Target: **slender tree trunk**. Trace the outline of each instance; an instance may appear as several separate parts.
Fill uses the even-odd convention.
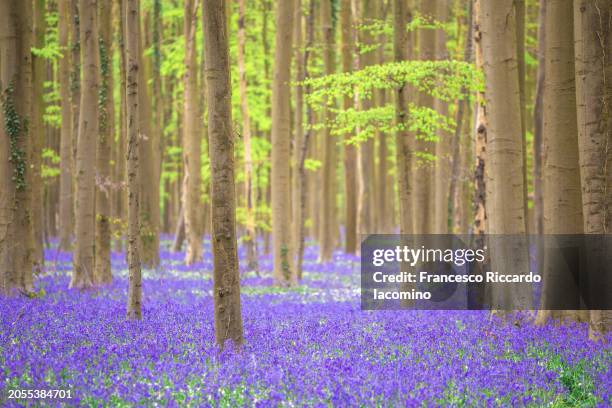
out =
[[[243,342],[243,335],[240,296],[240,282],[236,240],[236,226],[235,213],[236,207],[234,165],[234,136],[232,130],[231,107],[231,89],[229,55],[229,41],[226,23],[225,0],[203,0],[205,44],[208,114],[209,154],[211,159],[212,227],[212,235],[214,266],[214,288],[215,334],[216,342],[222,347],[228,339],[238,346]]]
[[[475,152],[476,158],[474,172],[474,183],[475,187],[473,204],[474,208],[474,215],[473,232],[477,239],[485,234],[487,230],[487,221],[486,202],[487,194],[485,174],[488,118],[487,120],[487,108],[485,104],[485,96],[484,92],[478,92],[475,107]],[[475,48],[475,60],[476,66],[480,71],[484,70],[484,63],[482,49],[482,34],[481,25],[482,17],[481,8],[482,0],[473,0],[473,16],[474,20],[473,33]],[[479,248],[484,247],[484,242],[480,238]]]
[[[126,96],[127,83],[126,74],[127,64],[126,60],[127,56],[125,41],[126,29],[126,5],[125,0],[117,0],[119,12],[119,26],[117,35],[119,48],[120,60],[120,88],[123,92],[120,92],[120,124],[117,148],[116,175],[117,191],[115,216],[120,224],[126,221],[127,205],[127,190],[126,186],[127,180],[126,160],[127,134],[127,107]],[[122,250],[122,236],[116,240],[116,248],[118,251]]]
[[[72,115],[72,137],[74,170],[76,170],[76,161],[78,142],[80,115],[81,81],[81,51],[79,13],[79,0],[71,0],[71,65],[70,80]],[[74,215],[76,218],[76,177],[73,177],[73,197]],[[73,226],[76,229],[76,219]]]
[[[329,127],[326,126],[323,132],[322,153],[322,179],[321,198],[322,212],[321,227],[319,239],[320,245],[319,262],[330,262],[334,246],[335,202],[336,145],[334,137],[331,133]],[[322,0],[321,7],[321,24],[323,32],[323,51],[324,71],[326,75],[332,75],[335,71],[335,56],[334,25],[332,22],[332,4],[331,0]],[[323,119],[326,123],[333,120],[333,109],[335,105],[335,101],[326,101],[323,111]]]
[[[97,0],[79,0],[79,17],[81,45],[81,61],[83,69],[83,88],[81,94],[78,141],[77,149],[76,178],[77,185],[76,196],[76,245],[73,257],[73,272],[70,286],[81,289],[92,287],[94,283],[95,211],[95,183],[96,141],[99,132],[98,123],[98,72],[99,66],[98,43]]]
[[[610,56],[612,52],[612,1],[581,0],[574,2],[574,27],[577,115],[583,218],[584,232],[588,234],[609,234],[611,229],[612,211],[612,177],[609,170],[612,166],[612,151],[609,146],[612,141],[610,107],[612,96],[612,60]],[[612,313],[607,310],[591,310],[589,318],[589,336],[593,339],[600,339],[609,330],[612,323]],[[605,248],[598,248],[599,252],[593,257],[604,262],[609,262],[609,255],[605,258]],[[596,282],[597,286],[603,282]]]
[[[434,195],[433,185],[434,167],[430,161],[424,160],[418,160],[413,163],[414,167],[413,173],[414,193],[414,228],[416,234],[426,234],[432,232],[435,212],[432,200]],[[435,60],[436,54],[436,31],[429,28],[423,28],[418,31],[419,59],[424,60]],[[424,1],[420,5],[422,17],[428,20],[435,20],[435,16],[438,0]],[[422,137],[416,137],[415,149],[430,156],[435,154],[435,147],[431,142],[426,140]],[[418,95],[418,102],[420,106],[434,108],[434,100],[432,96],[426,93],[420,92]]]
[[[43,120],[45,110],[44,91],[44,83],[46,79],[46,60],[41,56],[33,55],[32,86],[32,113],[30,122],[28,126],[32,141],[32,158],[30,167],[32,174],[32,203],[33,255],[34,268],[37,272],[41,271],[44,264],[43,245],[43,195],[44,189],[41,172],[42,160],[42,151],[45,138],[45,127]],[[34,47],[43,48],[45,44],[46,21],[45,16],[45,0],[33,0],[33,23]]]
[[[494,2],[483,1],[480,6],[482,12],[480,21],[485,80],[485,92],[488,122],[486,147],[488,161],[485,175],[487,192],[487,233],[492,234],[512,234],[520,236],[525,234],[525,210],[524,206],[522,132],[520,106],[520,93],[517,54],[516,13],[514,0],[501,0]],[[514,245],[489,245],[493,271],[512,271],[517,274],[529,273],[528,249],[526,239],[517,239]],[[509,286],[491,291],[493,309],[504,308],[504,305],[515,305],[518,309],[531,307],[530,292],[519,285]]]
[[[183,156],[184,162],[183,201],[187,247],[185,262],[189,265],[202,260],[202,239],[199,232],[198,210],[200,201],[200,172],[201,136],[198,132],[197,81],[197,68],[195,34],[197,23],[196,14],[199,0],[186,0],[185,5],[185,15],[184,24],[186,47],[184,86],[184,127]]]
[[[253,185],[253,165],[251,147],[251,130],[249,109],[248,104],[246,70],[245,63],[245,54],[246,32],[245,26],[246,12],[245,0],[239,0],[238,39],[238,55],[239,87],[241,103],[242,127],[242,135],[244,146],[244,180],[247,218],[246,223],[246,235],[244,239],[247,252],[247,264],[249,269],[258,272],[257,250],[255,214],[254,212],[255,200],[255,191]]]
[[[292,40],[292,30],[294,11],[294,4],[293,0],[278,3],[276,13],[276,36],[274,66],[274,79],[272,85],[272,158],[271,169],[272,217],[274,264],[274,278],[277,283],[283,285],[296,283],[297,277],[292,269],[293,252],[291,238],[291,231],[289,227],[291,223],[290,192],[290,74]]]
[[[100,35],[99,46],[100,68],[99,113],[99,132],[97,154],[96,194],[96,231],[95,254],[95,267],[94,280],[96,284],[109,284],[112,280],[110,257],[111,236],[110,225],[110,193],[112,186],[110,175],[110,158],[113,133],[113,109],[111,61],[112,57],[111,20],[112,14],[111,3],[101,2],[99,6],[100,20]]]
[[[525,215],[524,217],[526,234],[530,232],[528,213],[528,202],[527,151],[526,132],[527,134],[526,123],[526,78],[525,55],[525,33],[526,27],[525,18],[525,0],[515,0],[516,18],[516,26],[517,56],[519,83],[520,105],[522,140],[523,184],[523,194]]]
[[[60,83],[61,113],[62,117],[61,128],[60,155],[59,220],[59,249],[67,252],[71,247],[74,224],[73,187],[72,175],[74,170],[73,159],[72,113],[70,99],[70,74],[71,60],[69,51],[69,35],[70,3],[66,0],[61,0],[59,4],[59,45],[64,51],[64,55],[59,61],[58,71]]]
[[[398,197],[400,220],[400,234],[412,234],[414,230],[413,217],[413,190],[411,180],[412,159],[413,151],[413,136],[404,127],[396,132],[396,158],[398,189]],[[413,34],[406,29],[407,24],[412,21],[411,11],[406,0],[393,0],[394,43],[394,57],[396,62],[408,60],[411,56],[413,49],[412,40]],[[398,125],[407,124],[409,113],[409,88],[407,83],[397,88],[395,97],[396,111],[396,121]]]
[[[433,171],[434,180],[433,181],[434,194],[433,207],[433,233],[446,234],[449,230],[449,216],[448,212],[451,175],[451,135],[445,130],[439,129],[436,133],[438,140],[435,146],[436,161]],[[444,60],[448,59],[448,51],[446,45],[447,40],[445,29],[441,28],[436,30],[436,60]],[[447,0],[437,0],[435,17],[441,24],[446,24],[449,17],[449,10],[451,7],[451,1]],[[433,106],[440,115],[448,116],[449,111],[447,102],[436,99]]]
[[[462,185],[462,148],[461,150],[462,134],[464,131],[464,121],[469,122],[469,112],[468,108],[469,100],[469,92],[465,87],[462,91],[462,99],[457,101],[456,122],[456,126],[451,145],[451,163],[449,192],[448,195],[450,201],[447,205],[447,219],[452,220],[452,224],[451,233],[458,233],[460,229],[459,225],[462,219],[461,208],[463,192]],[[468,4],[466,31],[466,35],[464,47],[464,61],[471,62],[472,58],[472,16],[473,12],[472,7],[472,0]],[[468,114],[466,116],[466,110],[468,110]]]
[[[151,94],[147,85],[147,80],[151,75],[150,60],[143,55],[143,50],[150,47],[146,42],[146,31],[149,24],[145,24],[145,32],[139,36],[140,57],[141,64],[138,72],[140,84],[139,88],[140,128],[141,139],[139,144],[140,154],[139,166],[141,181],[140,215],[141,255],[142,264],[153,269],[159,265],[159,223],[160,219],[159,194],[159,175],[157,169],[158,164],[157,145],[157,129],[152,129],[152,122],[153,118],[151,106]]]
[[[369,138],[359,145],[358,154],[358,184],[357,233],[362,236],[369,234],[374,232],[376,227],[374,216],[375,199],[374,184],[375,180],[374,143],[374,138]],[[376,21],[377,15],[377,11],[375,0],[356,0],[361,2],[360,10],[355,10],[357,14],[360,24],[371,24]],[[377,63],[376,58],[376,49],[364,53],[359,56],[359,67],[364,68]],[[376,40],[371,30],[359,30],[359,41],[366,46],[375,46]],[[361,100],[361,106],[363,110],[371,109],[374,105],[371,99],[365,98]]]
[[[127,139],[128,143],[127,152],[127,168],[128,212],[127,216],[128,224],[128,257],[129,279],[127,310],[127,318],[131,320],[138,320],[142,318],[142,289],[140,251],[140,211],[139,207],[140,189],[139,164],[140,122],[139,94],[141,90],[139,77],[140,61],[141,60],[139,43],[140,31],[140,0],[126,0],[126,73]]]
[[[0,292],[9,295],[16,291],[27,293],[33,289],[32,280],[33,259],[29,242],[32,238],[31,210],[32,188],[31,184],[32,178],[29,161],[32,150],[32,140],[25,124],[30,116],[32,92],[32,59],[31,55],[32,39],[31,35],[32,19],[31,5],[22,0],[0,1],[0,53],[2,60],[0,67],[0,101],[2,105],[0,112]]]
[[[345,203],[345,227],[346,231],[345,252],[351,254],[357,252],[357,157],[357,147],[353,144],[344,143]],[[342,0],[340,17],[342,50],[342,68],[343,72],[351,72],[353,67],[354,44],[353,31],[353,25],[350,0]],[[343,108],[346,110],[354,107],[353,98],[349,96],[345,96],[343,102]],[[351,138],[351,134],[345,134],[345,142]]]

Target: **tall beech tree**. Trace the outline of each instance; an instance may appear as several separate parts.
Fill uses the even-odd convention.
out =
[[[355,253],[357,250],[357,189],[357,148],[354,144],[346,143],[352,135],[348,132],[345,136],[344,153],[344,165],[345,183],[344,187],[345,201],[345,228],[346,232],[345,245],[345,253]],[[353,22],[351,8],[351,0],[342,0],[340,14],[341,36],[341,52],[342,68],[343,72],[350,72],[353,70],[354,38]],[[343,107],[346,111],[354,106],[353,98],[347,95],[343,99]]]
[[[517,58],[516,13],[514,0],[503,0],[494,2],[484,1],[480,4],[481,14],[479,20],[481,32],[482,52],[485,80],[485,95],[488,124],[486,136],[486,146],[487,162],[485,175],[486,181],[486,189],[487,233],[492,234],[513,234],[519,237],[526,233],[523,180],[523,149],[520,104],[519,74]],[[518,274],[527,273],[529,269],[529,260],[526,239],[517,238],[512,245],[490,245],[490,254],[494,270],[511,270]],[[527,308],[532,306],[528,290],[517,285],[505,287],[491,294],[491,301],[494,308],[509,304],[518,305]]]
[[[255,197],[255,191],[253,179],[253,165],[251,139],[251,125],[247,94],[247,85],[245,61],[246,33],[245,25],[246,11],[245,0],[238,0],[239,9],[238,28],[238,53],[237,57],[239,76],[239,89],[241,102],[242,128],[242,135],[244,146],[244,183],[245,189],[244,193],[247,213],[245,242],[247,250],[247,264],[250,270],[258,271],[255,213],[254,215]]]
[[[215,330],[216,342],[222,346],[229,340],[238,345],[243,342],[243,335],[240,296],[240,280],[237,250],[235,213],[236,209],[234,162],[234,137],[232,126],[230,66],[229,61],[229,42],[227,26],[226,0],[204,0],[203,9],[204,17],[205,55],[207,90],[209,151],[211,161],[212,227],[213,263]]]
[[[70,95],[71,95],[71,59],[69,35],[71,13],[70,2],[62,0],[58,5],[58,42],[63,54],[59,61],[58,69],[60,86],[61,110],[60,155],[59,206],[58,220],[59,224],[59,248],[68,251],[71,247],[74,224],[73,180],[72,175],[74,170],[73,153],[72,114]]]
[[[292,30],[294,14],[294,0],[278,2],[276,12],[276,35],[274,57],[274,73],[272,85],[272,130],[271,134],[272,148],[271,178],[272,225],[274,276],[275,281],[279,284],[284,285],[295,283],[297,278],[292,268],[293,252],[291,238],[290,167],[290,143],[291,139],[290,122],[290,76],[292,36]]]
[[[401,234],[413,234],[413,206],[411,168],[413,153],[413,137],[403,126],[396,133],[396,153],[400,230]],[[411,56],[412,50],[412,34],[405,27],[412,19],[411,11],[407,0],[393,0],[394,41],[394,57],[396,62],[408,60]],[[405,125],[408,119],[409,111],[409,84],[402,84],[397,88],[395,98],[397,123]]]
[[[32,8],[28,2],[18,0],[0,1],[0,100],[1,104],[0,117],[0,292],[9,295],[17,291],[25,293],[33,290],[33,279],[32,275],[33,261],[30,243],[32,236],[31,202],[32,198],[32,177],[29,162],[33,140],[27,124],[30,117],[32,98],[32,65],[31,46]]]
[[[321,216],[321,226],[319,240],[320,249],[319,256],[319,262],[327,262],[331,260],[334,245],[335,231],[335,201],[336,143],[335,139],[330,132],[330,128],[326,126],[322,135],[323,139],[321,144],[322,150],[322,185],[320,198],[322,207]],[[320,8],[323,44],[323,53],[324,71],[327,76],[335,73],[335,25],[332,21],[332,0],[322,0]],[[322,115],[326,122],[333,120],[333,110],[335,106],[335,99],[326,100]]]
[[[81,289],[92,287],[94,283],[95,212],[95,187],[96,143],[99,131],[98,118],[99,61],[97,4],[97,0],[79,0],[79,21],[81,44],[82,88],[81,92],[76,164],[76,217],[75,234],[76,242],[73,260],[73,271],[70,286]]]
[[[609,234],[611,229],[610,223],[612,219],[612,177],[608,169],[612,168],[612,157],[609,146],[612,141],[612,133],[610,113],[610,103],[612,103],[612,60],[611,56],[612,46],[612,1],[579,0],[574,2],[574,36],[577,119],[584,233],[589,234]],[[612,323],[612,312],[603,310],[591,310],[589,318],[589,333],[591,338],[598,339],[609,330]],[[605,263],[609,262],[609,254],[606,258],[604,248],[595,248],[599,253],[594,253],[592,258]],[[602,281],[595,284],[606,287]]]
[[[543,176],[544,234],[582,234],[583,228],[581,189],[579,161],[574,57],[573,20],[573,8],[571,2],[556,0],[547,2],[545,29],[545,81],[543,103],[543,145],[544,151]],[[585,318],[584,313],[557,310],[551,311],[545,309],[558,297],[568,298],[572,295],[564,285],[558,269],[558,254],[551,251],[545,251],[543,269],[542,309],[538,315],[538,323],[545,323],[548,317],[559,318]]]
[[[139,206],[141,178],[139,176],[140,110],[139,105],[140,99],[139,94],[141,90],[139,81],[140,57],[139,39],[140,35],[140,0],[125,0],[126,11],[125,15],[126,39],[126,104],[127,114],[126,118],[127,140],[127,176],[128,206],[127,210],[128,222],[128,231],[127,244],[129,277],[127,311],[127,318],[131,320],[137,320],[142,318],[142,286],[140,252],[140,210]]]
[[[185,262],[189,265],[202,259],[202,240],[199,227],[200,187],[201,149],[201,135],[198,131],[198,86],[196,46],[197,10],[199,0],[185,0],[184,31],[186,48],[185,53],[184,98],[183,150],[184,174],[182,197],[182,202],[184,210],[185,234],[187,239],[187,249]]]
[[[95,204],[96,214],[95,269],[94,278],[95,284],[106,284],[112,281],[110,254],[111,241],[110,218],[110,196],[112,185],[110,174],[111,149],[113,134],[114,107],[112,74],[111,69],[112,51],[111,20],[112,16],[111,3],[99,2],[100,29],[99,50],[100,65],[99,112],[99,132],[97,148],[96,173],[96,200]]]

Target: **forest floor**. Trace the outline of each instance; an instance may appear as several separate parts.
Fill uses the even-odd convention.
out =
[[[122,253],[112,254],[114,282],[110,287],[83,293],[68,288],[72,257],[53,248],[46,251],[46,274],[35,279],[38,295],[34,298],[0,298],[0,405],[5,404],[9,389],[70,389],[73,399],[63,401],[69,405],[92,406],[284,406],[525,406],[610,406],[612,385],[612,348],[587,341],[587,328],[583,325],[533,327],[530,323],[519,326],[490,319],[487,312],[438,311],[434,312],[360,311],[358,258],[337,253],[330,264],[316,264],[317,247],[306,247],[303,285],[289,289],[272,287],[270,255],[259,258],[263,277],[244,272],[242,282],[242,304],[245,344],[240,352],[227,349],[221,352],[214,346],[210,241],[205,242],[205,261],[190,267],[183,266],[183,253],[169,253],[170,237],[163,239],[160,268],[143,272],[143,321],[126,322],[127,266]],[[22,405],[24,401],[9,400],[9,405]],[[46,405],[59,405],[57,401],[46,400]]]

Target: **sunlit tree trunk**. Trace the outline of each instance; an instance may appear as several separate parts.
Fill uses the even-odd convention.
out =
[[[581,0],[574,2],[574,27],[577,115],[580,167],[582,185],[582,203],[584,232],[588,234],[609,234],[611,229],[612,211],[612,177],[609,170],[612,166],[612,152],[609,146],[612,141],[610,107],[612,100],[612,1]],[[599,339],[609,330],[612,323],[612,313],[607,310],[591,310],[589,318],[589,336],[594,339]],[[597,286],[604,282],[595,282]]]
[[[330,262],[334,246],[334,239],[335,235],[334,228],[336,223],[335,218],[336,209],[335,202],[336,145],[335,137],[331,134],[329,126],[323,130],[322,153],[322,181],[320,203],[322,207],[321,211],[322,219],[319,239],[320,245],[319,262]],[[335,40],[334,25],[332,21],[332,0],[321,0],[321,24],[323,32],[323,51],[324,71],[327,76],[335,73]],[[323,119],[326,123],[333,120],[333,110],[335,106],[335,101],[327,100],[323,109]]]
[[[414,205],[413,209],[414,213],[414,228],[416,234],[426,234],[432,232],[435,212],[435,208],[433,200],[434,196],[434,192],[433,188],[434,184],[434,164],[429,160],[414,160],[413,165]],[[418,34],[419,60],[435,60],[436,54],[436,31],[428,27],[419,29]],[[420,13],[426,21],[430,21],[435,20],[435,16],[438,0],[421,2],[420,9]],[[430,141],[424,140],[424,137],[416,137],[415,150],[430,156],[435,154],[435,145]],[[432,96],[427,93],[422,92],[418,94],[418,105],[425,107],[434,108],[434,100]]]
[[[0,1],[0,53],[2,60],[0,67],[0,100],[2,107],[0,111],[0,293],[11,294],[15,291],[28,292],[32,290],[32,274],[33,260],[29,242],[32,238],[31,210],[32,188],[31,184],[32,178],[28,162],[32,149],[31,134],[24,125],[29,119],[30,115],[32,91],[32,62],[31,55],[32,39],[31,35],[32,19],[31,5],[26,2],[18,0]]]
[[[247,94],[247,85],[245,59],[246,27],[245,29],[246,9],[245,0],[239,0],[238,39],[238,54],[239,88],[241,104],[242,126],[242,137],[244,145],[244,179],[246,210],[247,215],[246,224],[246,235],[244,240],[247,251],[247,265],[250,270],[258,271],[255,215],[254,210],[255,204],[255,190],[253,184],[253,165],[251,147],[251,128]]]
[[[486,179],[487,215],[487,233],[492,234],[513,234],[519,237],[525,234],[525,220],[523,176],[522,129],[521,122],[519,78],[517,56],[516,15],[515,2],[511,0],[493,2],[483,1],[480,5],[481,11],[480,20],[483,62],[485,78],[485,94],[488,124],[486,136],[487,165],[485,175]],[[512,271],[517,274],[527,273],[529,269],[527,241],[519,238],[511,245],[490,245],[489,251],[494,271]],[[532,303],[527,289],[518,285],[501,287],[497,285],[491,292],[491,303],[494,309],[503,308],[504,305],[514,305],[518,308],[529,308]]]
[[[197,74],[196,45],[195,41],[197,0],[186,0],[185,5],[184,27],[186,47],[184,85],[184,133],[183,144],[184,176],[182,196],[184,211],[185,230],[187,241],[187,249],[185,262],[189,265],[202,259],[202,239],[199,232],[198,208],[200,203],[200,172],[201,136],[198,132],[197,81]]]
[[[438,140],[435,146],[436,161],[434,166],[433,173],[434,178],[433,183],[433,212],[433,232],[441,234],[448,233],[449,221],[448,213],[451,175],[451,135],[445,130],[438,129],[436,133]],[[446,32],[442,27],[436,30],[436,60],[445,60],[449,58],[446,44],[447,40]],[[446,24],[449,17],[449,11],[452,5],[450,0],[437,0],[435,17],[438,22],[442,24]],[[433,106],[440,115],[448,116],[449,108],[447,102],[436,99]]]
[[[396,160],[398,187],[398,197],[400,221],[400,234],[412,234],[414,230],[413,217],[413,193],[411,172],[413,151],[413,136],[405,128],[396,132]],[[408,60],[411,56],[413,49],[412,40],[413,34],[406,29],[406,25],[413,20],[408,0],[393,0],[394,47],[394,57],[396,62]],[[397,88],[395,97],[396,111],[396,121],[398,125],[407,124],[409,112],[409,88],[407,83]]]
[[[35,271],[41,271],[44,263],[43,248],[43,194],[44,190],[41,172],[43,143],[45,139],[45,126],[43,122],[43,116],[45,112],[44,89],[44,83],[46,79],[46,62],[44,57],[33,54],[32,85],[32,115],[28,126],[32,141],[31,169],[32,175],[32,203],[33,259]],[[33,46],[37,48],[45,48],[45,32],[47,27],[45,15],[45,0],[34,0],[33,5]]]
[[[351,254],[356,252],[357,247],[357,148],[354,144],[345,143],[344,148],[344,166],[345,184],[344,188],[345,198],[345,227],[346,233],[345,248],[345,252]],[[351,0],[342,0],[340,13],[342,68],[343,72],[351,72],[353,67],[354,43],[352,23]],[[345,110],[353,108],[354,104],[353,98],[349,96],[345,96],[343,102],[343,107]],[[351,138],[352,134],[345,134],[345,142]]]
[[[140,59],[139,39],[140,35],[140,0],[126,0],[126,75],[127,141],[127,179],[128,201],[127,215],[128,225],[127,243],[129,276],[127,311],[127,318],[131,320],[142,318],[142,289],[140,251],[140,211],[139,207],[140,191],[139,162],[140,124],[139,94],[141,90],[139,81]]]
[[[278,2],[276,13],[276,36],[274,66],[274,77],[272,85],[272,143],[271,182],[272,204],[272,230],[274,265],[274,278],[277,283],[282,285],[291,284],[296,281],[296,276],[292,268],[293,251],[291,239],[290,172],[290,74],[292,43],[292,34],[294,11],[294,0]]]
[[[100,28],[99,53],[100,59],[100,70],[99,111],[99,132],[97,150],[96,195],[95,207],[96,211],[95,273],[94,278],[95,284],[106,284],[112,281],[110,258],[111,233],[110,228],[110,194],[112,186],[110,175],[111,146],[113,141],[113,106],[112,57],[111,20],[112,14],[111,3],[101,2],[99,6]]]
[[[228,37],[225,0],[204,0],[203,8],[204,18],[206,78],[207,82],[209,153],[211,161],[212,225],[212,239],[214,263],[213,279],[214,283],[215,339],[222,348],[228,339],[239,346],[243,341],[243,336],[240,297],[240,281],[237,251],[235,212],[236,208],[234,162],[234,135],[232,130],[231,107],[231,90],[229,52],[229,41]]]
[[[71,86],[70,76],[71,62],[69,33],[71,13],[69,0],[59,0],[58,42],[63,51],[63,56],[59,61],[58,71],[60,84],[61,112],[62,118],[61,125],[60,158],[59,215],[59,248],[65,251],[71,248],[74,223],[73,179],[72,175],[74,170],[73,159],[72,113],[70,100]]]
[[[553,0],[547,2],[545,29],[545,75],[543,123],[543,147],[544,151],[543,172],[544,190],[543,194],[544,216],[544,234],[583,234],[583,224],[576,106],[576,90],[574,60],[573,9],[572,4],[563,0]],[[550,318],[583,318],[587,315],[583,312],[555,310],[545,310],[558,297],[568,297],[572,295],[559,286],[558,272],[554,267],[557,254],[547,250],[544,254],[543,269],[542,308],[538,313],[537,322],[543,324]]]
[[[120,121],[118,140],[116,146],[117,150],[116,157],[116,180],[117,186],[116,203],[114,215],[119,223],[126,221],[127,205],[127,190],[126,186],[127,180],[127,174],[126,169],[127,163],[125,159],[126,155],[127,139],[127,109],[126,94],[127,84],[126,74],[127,64],[126,60],[127,54],[125,41],[126,21],[126,5],[125,0],[118,0],[118,5],[119,25],[117,35],[118,45],[120,57],[119,65],[120,81],[120,100],[119,105],[120,111],[119,115]],[[122,235],[116,241],[116,250],[122,250]]]
[[[375,232],[374,208],[376,203],[374,190],[375,174],[374,149],[374,138],[369,138],[359,145],[358,154],[358,204],[357,233],[362,236],[368,234]],[[357,23],[367,25],[375,22],[377,17],[377,9],[375,0],[356,0],[356,10]],[[376,49],[371,49],[359,56],[359,68],[364,68],[377,63],[376,58]],[[359,41],[366,46],[370,46],[375,45],[375,38],[370,27],[369,29],[361,29],[358,31],[359,35]],[[361,101],[361,109],[367,110],[373,107],[373,100],[364,97]]]
[[[75,228],[76,244],[73,259],[73,271],[70,286],[83,289],[94,285],[95,209],[95,176],[96,154],[96,141],[98,137],[98,82],[99,72],[97,5],[97,0],[79,0],[79,22],[80,26],[82,77],[83,85],[81,94],[76,169],[76,224]]]

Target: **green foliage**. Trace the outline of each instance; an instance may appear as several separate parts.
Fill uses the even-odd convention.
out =
[[[316,110],[322,109],[326,102],[331,105],[336,98],[347,96],[353,97],[358,94],[361,98],[371,98],[374,90],[381,89],[395,89],[400,86],[411,85],[417,90],[444,101],[451,101],[463,98],[463,89],[482,90],[482,77],[472,64],[460,61],[422,61],[412,60],[369,66],[360,70],[348,73],[342,73],[304,80],[303,84],[312,87],[312,93],[306,97],[306,101]]]
[[[15,183],[16,191],[24,191],[26,184],[26,154],[24,150],[19,147],[19,139],[26,136],[28,132],[28,128],[27,119],[20,117],[15,106],[14,93],[14,84],[12,81],[5,90],[2,96],[2,106],[5,120],[4,126],[9,138],[9,162],[13,164],[13,172],[12,181]]]
[[[53,149],[45,147],[42,152],[42,157],[43,161],[41,167],[41,177],[45,180],[54,178],[59,176],[61,171],[59,166],[61,161],[59,155]]]

